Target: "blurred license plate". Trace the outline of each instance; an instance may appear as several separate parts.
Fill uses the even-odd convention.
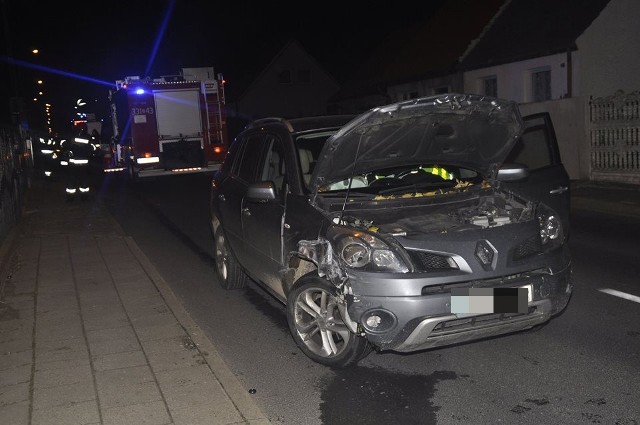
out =
[[[516,313],[523,314],[528,312],[528,304],[533,299],[532,294],[533,284],[528,284],[514,288],[453,288],[451,291],[451,313],[460,316],[478,314],[505,313]]]

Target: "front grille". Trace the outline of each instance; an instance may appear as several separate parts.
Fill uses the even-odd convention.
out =
[[[411,250],[409,254],[418,271],[428,272],[448,270],[457,269],[453,260],[449,256],[436,254],[430,252]]]
[[[525,258],[536,254],[542,252],[541,242],[539,235],[534,235],[536,236],[531,237],[524,241],[514,248],[513,253],[513,260],[520,260]]]
[[[421,295],[426,296],[436,294],[450,293],[452,288],[489,288],[512,287],[517,287],[531,283],[538,284],[541,278],[534,272],[532,273],[522,273],[486,279],[480,280],[472,280],[468,281],[443,284],[431,285],[423,287],[421,291]]]

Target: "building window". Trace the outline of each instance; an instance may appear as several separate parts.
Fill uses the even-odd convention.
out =
[[[278,83],[283,84],[290,84],[292,81],[291,75],[291,71],[289,69],[285,69],[281,71],[280,71],[277,76]]]
[[[540,70],[532,72],[532,100],[535,102],[545,101],[551,99],[551,71],[547,69],[545,70]]]
[[[487,96],[496,97],[497,97],[498,93],[497,88],[497,77],[493,76],[489,77],[487,77],[483,79],[482,84],[483,82],[483,94]]]
[[[299,83],[306,84],[310,84],[312,79],[311,69],[298,69],[297,72],[297,82]]]

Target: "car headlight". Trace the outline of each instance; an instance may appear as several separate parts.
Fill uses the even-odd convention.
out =
[[[349,268],[367,271],[380,271],[406,273],[408,269],[405,263],[391,248],[388,244],[378,237],[366,232],[339,226],[333,226],[328,231],[327,236],[341,264]]]
[[[553,211],[547,207],[541,206],[538,213],[538,220],[540,228],[540,237],[542,245],[544,246],[554,241],[561,243],[563,237],[563,233],[561,221]]]

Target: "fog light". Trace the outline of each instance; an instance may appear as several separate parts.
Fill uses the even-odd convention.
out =
[[[387,310],[375,309],[377,310],[371,310],[362,315],[362,320],[363,326],[368,332],[375,333],[380,333],[388,331],[396,326],[397,322],[395,315]]]
[[[382,320],[379,316],[375,316],[375,315],[368,318],[367,317],[366,324],[368,328],[376,329],[380,324]]]

